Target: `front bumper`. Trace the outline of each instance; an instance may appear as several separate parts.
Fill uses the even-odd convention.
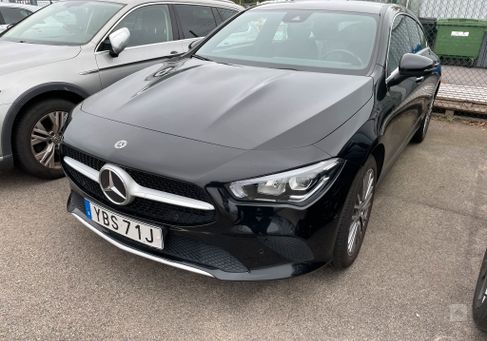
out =
[[[227,202],[223,204],[224,198],[219,196],[219,191],[209,191],[217,207],[214,222],[192,226],[179,226],[172,224],[157,224],[164,229],[165,248],[161,251],[150,248],[119,235],[86,218],[83,199],[87,198],[99,203],[101,202],[87,194],[73,182],[71,182],[72,191],[68,201],[68,211],[92,231],[115,246],[133,254],[167,265],[222,280],[246,281],[267,280],[287,278],[307,273],[320,267],[331,261],[336,237],[337,218],[344,200],[344,196],[348,190],[348,179],[353,176],[354,170],[345,166],[339,177],[323,197],[314,205],[305,209],[278,207],[233,206]],[[106,207],[113,211],[140,220],[140,218],[120,211],[113,207]]]
[[[248,205],[231,199],[223,184],[238,178],[247,178],[257,174],[269,174],[275,170],[281,170],[320,161],[329,157],[315,147],[308,147],[297,150],[246,152],[192,141],[164,134],[138,130],[131,126],[117,125],[117,138],[92,130],[93,125],[78,126],[70,131],[71,123],[66,132],[62,151],[64,169],[71,183],[72,192],[68,204],[68,211],[74,214],[99,235],[127,251],[167,264],[204,273],[223,280],[266,280],[292,277],[309,272],[331,261],[336,239],[337,219],[352,180],[358,169],[352,162],[346,162],[340,173],[320,199],[305,207],[256,204]],[[130,204],[119,206],[109,202],[101,190],[96,174],[108,163],[121,168],[140,186],[210,203],[214,209],[207,211],[136,197]],[[114,212],[162,228],[164,233],[164,250],[158,251],[133,241],[86,220],[84,209],[84,198],[92,200]],[[81,173],[65,163],[67,157],[91,168],[95,172]],[[120,151],[113,148],[113,142],[122,137],[133,142]],[[82,150],[70,146],[84,145]],[[80,120],[87,117],[72,115]],[[164,174],[159,174],[159,170],[164,170]],[[92,138],[96,133],[97,139]]]
[[[69,197],[67,209],[77,220],[111,244],[125,251],[156,262],[202,275],[223,280],[238,281],[252,281],[278,279],[291,277],[313,271],[327,262],[314,261],[312,253],[308,250],[306,255],[299,255],[300,251],[290,245],[291,249],[287,249],[283,247],[282,251],[287,253],[287,257],[273,265],[249,267],[239,260],[235,255],[220,247],[203,241],[192,238],[166,227],[165,242],[165,248],[161,251],[157,251],[121,236],[86,218],[83,208],[84,197],[74,190]],[[249,253],[244,258],[250,257],[253,250],[258,247],[257,254],[263,257],[270,252],[264,244],[274,238],[268,235],[262,239],[256,236],[251,239],[241,240],[242,246],[247,245]],[[293,256],[303,262],[297,263],[290,261]],[[234,243],[238,241],[239,237],[234,237]],[[208,230],[197,233],[207,234]],[[279,243],[270,247],[279,247]],[[309,248],[306,244],[300,245]],[[220,237],[225,239],[225,235]],[[307,261],[303,263],[305,257]]]

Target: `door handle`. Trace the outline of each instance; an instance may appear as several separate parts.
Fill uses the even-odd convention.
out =
[[[178,51],[173,50],[175,51],[171,51],[170,54],[173,55],[181,53]]]
[[[424,80],[424,76],[420,76],[422,77],[417,77],[416,80],[417,83],[423,82]]]

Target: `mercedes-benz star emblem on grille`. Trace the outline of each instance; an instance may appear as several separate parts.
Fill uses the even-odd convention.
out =
[[[119,205],[126,205],[130,203],[133,199],[128,190],[128,185],[131,180],[130,176],[122,169],[118,167],[111,165],[106,165],[101,168],[99,175],[99,183],[102,190],[105,196],[113,203]]]
[[[118,141],[114,144],[115,149],[116,148],[117,149],[121,149],[127,146],[127,141],[125,140],[120,140]]]

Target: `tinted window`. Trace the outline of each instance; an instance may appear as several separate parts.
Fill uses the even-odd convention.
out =
[[[76,1],[64,1],[55,3],[33,14],[2,35],[1,40],[31,43],[58,45],[81,45],[89,42],[114,14],[124,6],[120,4],[98,1]]]
[[[408,52],[415,53],[416,53],[422,50],[423,48],[420,35],[419,36],[418,25],[415,20],[409,17],[404,18],[407,22],[408,27],[411,46],[411,50]]]
[[[180,23],[182,31],[183,39],[192,38],[205,36],[212,30],[217,26],[214,16],[210,7],[201,6],[193,5],[176,5],[175,7]]]
[[[225,21],[231,17],[238,12],[230,9],[217,8],[217,10],[219,14],[223,21]]]
[[[172,29],[168,7],[165,5],[150,5],[135,10],[125,17],[112,31],[112,32],[124,27],[130,30],[130,38],[127,47],[159,43],[173,40]]]
[[[424,48],[428,47],[428,43],[422,27],[423,26],[421,26],[417,24],[416,26],[419,33],[421,44],[422,48]]]
[[[389,74],[398,67],[401,59],[403,55],[411,51],[412,46],[409,37],[409,32],[407,20],[408,17],[401,15],[395,18],[392,30],[390,41],[388,57],[388,72]]]
[[[293,69],[345,73],[363,73],[370,63],[375,44],[377,29],[377,16],[365,14],[355,14],[318,10],[272,9],[274,10],[256,8],[238,16],[220,30],[197,51],[199,55],[214,60],[231,63]]]
[[[13,24],[18,22],[31,14],[31,12],[24,9],[18,8],[1,7],[0,9],[1,15],[4,19],[5,24]]]

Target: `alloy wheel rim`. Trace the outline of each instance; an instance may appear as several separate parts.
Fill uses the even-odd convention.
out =
[[[368,169],[365,173],[363,178],[361,191],[357,194],[357,198],[354,207],[351,224],[350,224],[348,237],[347,252],[350,256],[354,254],[360,241],[363,237],[368,221],[371,209],[371,205],[375,186],[375,173],[373,169]]]
[[[55,111],[46,114],[39,119],[33,127],[30,138],[30,144],[32,153],[35,159],[43,166],[52,169],[60,169],[61,167],[59,151],[59,146],[63,140],[62,132],[68,117],[68,113],[64,111]]]

